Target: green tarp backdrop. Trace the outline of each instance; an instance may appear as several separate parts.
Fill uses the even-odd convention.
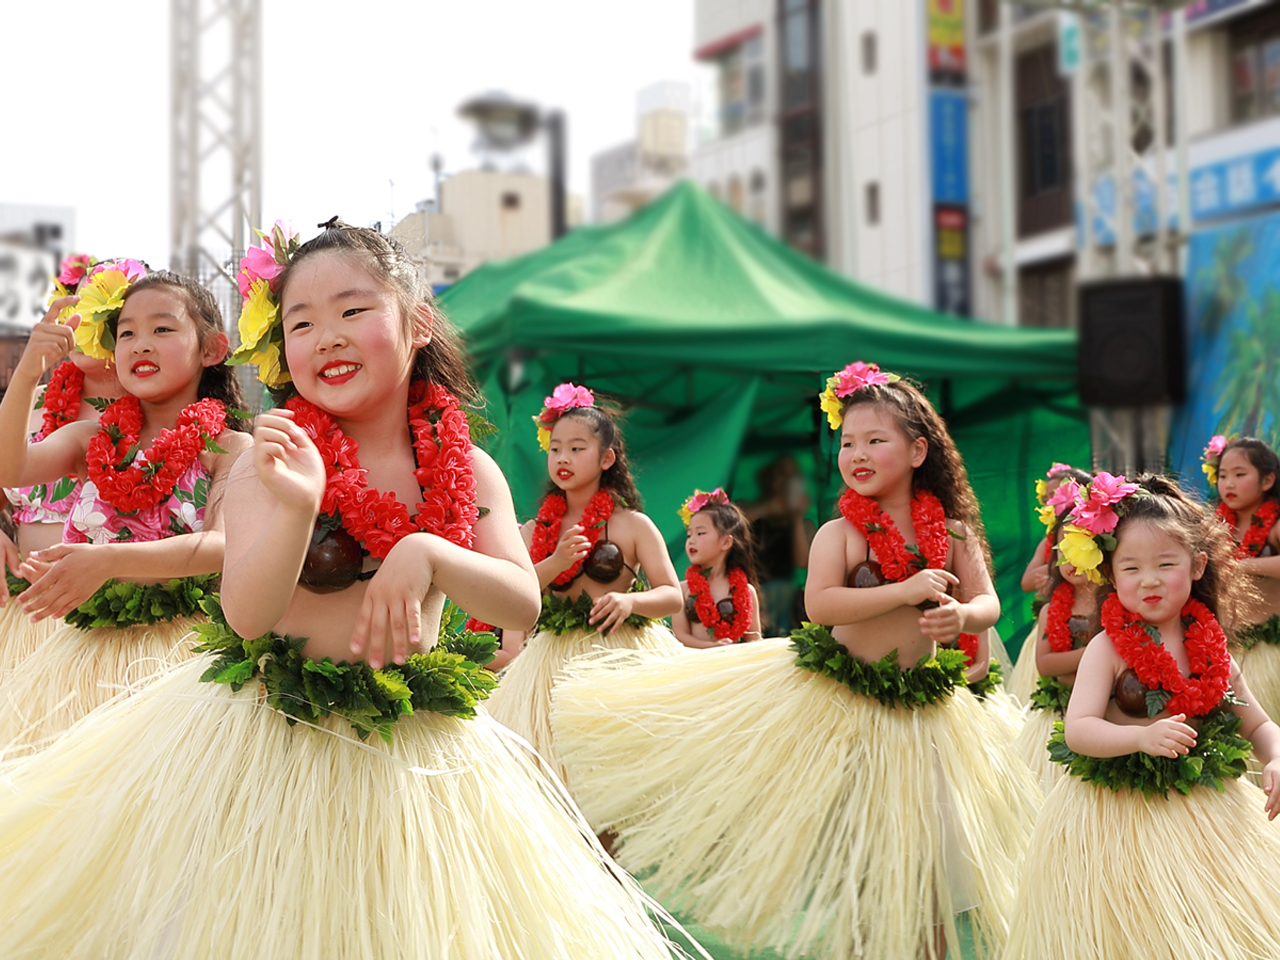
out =
[[[780,453],[791,453],[804,466],[816,524],[826,520],[842,487],[834,462],[836,446],[815,401],[828,375],[857,358],[921,381],[951,427],[983,507],[1005,613],[999,628],[1007,640],[1030,618],[1017,580],[1042,531],[1034,518],[1033,482],[1055,460],[1088,464],[1088,430],[1075,390],[1076,338],[1074,332],[1015,329],[951,318],[855,285],[745,222],[692,183],[682,183],[623,223],[578,229],[554,245],[517,260],[484,265],[442,294],[440,304],[462,333],[488,401],[487,416],[501,429],[486,443],[511,483],[520,517],[533,516],[548,479],[531,420],[554,385],[568,379],[612,396],[625,408],[624,433],[646,510],[665,536],[679,572],[686,566],[678,507],[694,489],[724,486],[737,500],[755,497],[754,469]]]

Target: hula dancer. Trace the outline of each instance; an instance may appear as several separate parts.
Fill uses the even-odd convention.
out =
[[[686,647],[706,648],[761,639],[759,597],[755,586],[754,557],[750,526],[742,512],[720,488],[710,492],[696,491],[680,509],[687,530],[685,551],[691,562],[681,587],[684,597],[684,607],[672,617],[673,632]]]
[[[597,654],[601,662],[578,661],[557,690],[552,718],[577,799],[595,828],[618,833],[618,859],[672,905],[741,949],[774,949],[789,957],[901,959],[940,958],[957,939],[956,914],[970,910],[978,941],[1001,944],[1040,792],[1028,770],[1010,754],[1004,721],[965,688],[987,671],[986,633],[1000,612],[989,575],[981,521],[962,461],[941,419],[918,389],[861,361],[830,377],[821,404],[841,438],[839,470],[849,489],[841,496],[839,517],[822,526],[814,540],[805,599],[809,614],[835,628],[806,624],[791,637],[724,647],[710,655],[689,649],[674,657]]]

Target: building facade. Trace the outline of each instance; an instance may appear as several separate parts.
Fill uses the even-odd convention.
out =
[[[673,81],[666,81],[646,87],[637,95],[636,138],[592,157],[592,217],[595,222],[611,222],[627,216],[667,190],[678,179],[687,174],[689,165],[689,131],[691,119],[691,93],[687,84]]]

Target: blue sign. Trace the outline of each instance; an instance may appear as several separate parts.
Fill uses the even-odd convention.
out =
[[[963,206],[969,203],[968,143],[968,106],[966,94],[962,90],[934,89],[930,91],[931,170],[933,204]]]

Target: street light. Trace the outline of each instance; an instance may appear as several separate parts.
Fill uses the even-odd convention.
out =
[[[465,101],[458,109],[458,114],[476,123],[483,147],[498,152],[509,152],[530,142],[540,127],[546,132],[548,152],[548,177],[550,186],[551,234],[553,241],[565,235],[565,122],[563,112],[556,110],[542,112],[536,104],[519,102],[503,92],[491,92]]]

